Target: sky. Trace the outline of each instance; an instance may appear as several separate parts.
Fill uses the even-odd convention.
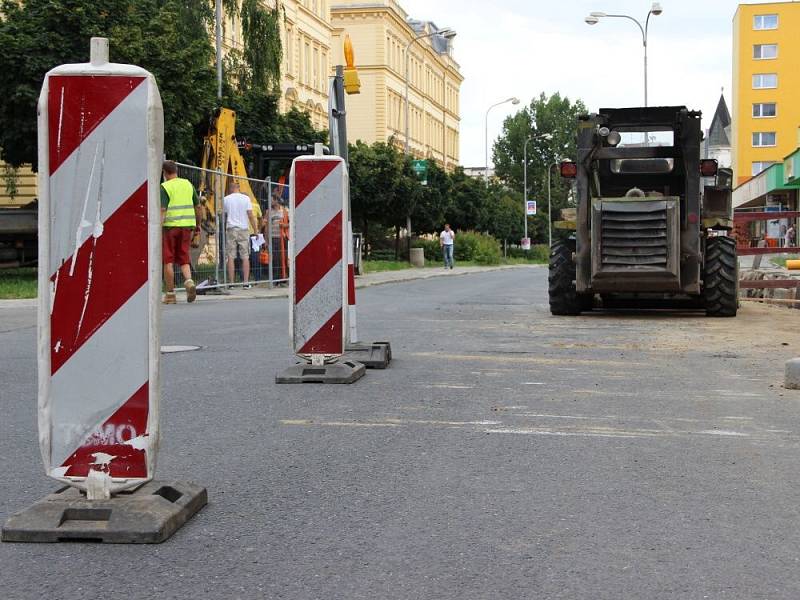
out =
[[[603,107],[642,106],[644,93],[642,33],[632,21],[609,17],[590,27],[583,20],[591,11],[630,15],[643,22],[651,5],[650,0],[546,0],[400,0],[400,4],[412,18],[434,21],[440,28],[449,27],[458,31],[453,43],[453,54],[465,79],[461,88],[461,165],[481,167],[484,163],[484,125],[488,106],[516,95],[521,101],[521,105],[504,104],[488,112],[489,143],[501,133],[503,120],[543,91],[582,100],[591,112]],[[648,38],[649,105],[683,105],[703,111],[704,128],[708,128],[722,90],[731,109],[732,20],[738,0],[661,0],[662,15],[651,17]]]

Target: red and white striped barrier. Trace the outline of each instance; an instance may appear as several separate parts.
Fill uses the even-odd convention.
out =
[[[355,281],[354,258],[353,242],[352,221],[348,217],[347,226],[347,239],[348,271],[348,311],[347,320],[348,324],[347,333],[347,344],[353,343],[354,344],[359,342],[357,330],[357,317],[356,296]]]
[[[108,40],[92,39],[92,63],[57,66],[46,75],[39,101],[39,438],[47,475],[100,497],[141,484],[153,477],[158,442],[159,360],[158,321],[161,263],[159,188],[163,142],[163,116],[159,93],[153,76],[139,67],[108,63]]]
[[[348,278],[346,246],[347,237],[346,212],[348,181],[345,161],[340,156],[301,156],[294,160],[290,176],[291,202],[290,234],[291,282],[291,331],[294,352],[301,357],[319,364],[326,359],[341,356],[345,349],[346,323],[346,303]]]

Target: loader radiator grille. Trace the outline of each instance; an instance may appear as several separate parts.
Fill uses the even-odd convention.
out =
[[[626,267],[667,268],[668,253],[667,211],[665,205],[660,202],[658,207],[646,206],[632,211],[630,205],[624,211],[615,209],[611,206],[603,206],[602,217],[601,259],[603,267]]]

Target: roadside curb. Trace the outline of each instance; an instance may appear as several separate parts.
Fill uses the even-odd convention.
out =
[[[430,273],[416,271],[412,273],[405,273],[401,271],[387,271],[356,277],[356,289],[362,289],[377,286],[436,278],[485,273],[511,269],[530,268],[541,268],[547,266],[543,264],[522,264],[520,265],[502,265],[491,267],[465,267],[457,271],[446,271],[434,268],[426,269],[431,271]],[[270,290],[263,290],[259,293],[239,294],[235,292],[228,296],[208,296],[203,298],[204,302],[215,300],[244,300],[261,299],[284,298],[288,296],[288,288],[277,288]],[[393,275],[382,278],[377,278],[389,272]]]

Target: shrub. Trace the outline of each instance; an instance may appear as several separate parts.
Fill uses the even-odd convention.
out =
[[[507,255],[509,258],[522,259],[526,259],[531,262],[540,263],[547,263],[549,260],[549,252],[546,244],[535,244],[537,245],[532,245],[530,250],[526,251],[519,247],[509,247],[507,250]]]
[[[370,252],[368,258],[365,253],[364,258],[369,260],[378,261],[395,261],[395,250],[386,248],[373,248]],[[400,256],[401,260],[405,255],[405,252],[401,252]]]
[[[500,263],[502,256],[500,243],[491,235],[469,231],[456,233],[455,247],[454,252],[456,261],[472,261],[482,264],[492,265]]]
[[[501,263],[502,254],[500,244],[492,235],[469,231],[456,233],[454,256],[455,261],[476,262],[480,264],[492,265]],[[426,260],[436,262],[443,261],[443,253],[438,239],[430,240],[419,239],[414,241],[413,247],[423,248]]]
[[[437,262],[441,262],[443,259],[443,254],[438,239],[433,240],[419,239],[412,242],[412,246],[415,248],[423,248],[426,261]]]

